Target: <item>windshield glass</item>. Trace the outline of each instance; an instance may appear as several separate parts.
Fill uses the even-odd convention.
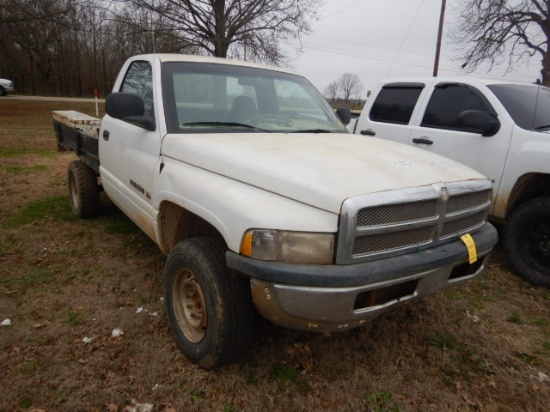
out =
[[[522,128],[528,130],[532,130],[547,131],[550,127],[550,89],[546,87],[533,85],[497,84],[488,86],[502,103],[516,124]]]
[[[329,132],[347,133],[347,129],[340,122],[327,102],[309,82],[302,77],[270,70],[221,64],[182,62],[165,62],[162,66],[164,106],[169,133],[287,132]]]

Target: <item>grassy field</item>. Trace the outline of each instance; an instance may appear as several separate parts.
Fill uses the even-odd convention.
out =
[[[550,290],[530,286],[511,273],[504,253],[497,248],[487,273],[468,286],[397,309],[369,323],[366,327],[338,334],[312,334],[280,329],[259,319],[250,352],[238,363],[213,371],[199,370],[177,350],[167,324],[162,299],[161,277],[165,257],[106,197],[102,198],[102,214],[95,219],[79,220],[71,216],[66,185],[66,169],[74,154],[57,152],[49,113],[55,109],[72,109],[94,114],[92,103],[40,102],[22,101],[9,98],[0,98],[0,323],[0,332],[0,411],[259,411],[547,411],[550,404]],[[114,329],[120,329],[124,334],[113,336]]]

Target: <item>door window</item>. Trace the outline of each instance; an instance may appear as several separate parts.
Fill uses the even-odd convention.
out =
[[[409,123],[415,106],[424,86],[423,84],[390,84],[383,87],[372,106],[369,116],[371,120],[378,122],[401,124],[405,125]]]
[[[127,72],[121,87],[121,92],[126,92],[138,94],[143,100],[144,104],[144,115],[154,118],[153,105],[152,69],[150,63],[145,61],[135,61],[130,66]]]
[[[436,86],[427,107],[422,122],[420,126],[434,128],[440,128],[461,131],[472,132],[471,128],[459,124],[458,118],[460,113],[467,110],[476,110],[485,112],[490,115],[495,115],[494,111],[481,93],[475,89],[469,86],[461,84],[441,84]]]
[[[496,84],[487,86],[497,97],[518,126],[527,130],[537,130],[547,133],[550,128],[550,88],[528,84]]]

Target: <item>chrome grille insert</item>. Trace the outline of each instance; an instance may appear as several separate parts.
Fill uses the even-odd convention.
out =
[[[455,239],[460,235],[477,230],[485,223],[489,212],[492,194],[492,185],[488,180],[456,182],[447,185],[438,184],[422,187],[371,194],[348,199],[343,203],[338,239],[337,264],[349,264],[407,253],[420,247],[424,249]]]

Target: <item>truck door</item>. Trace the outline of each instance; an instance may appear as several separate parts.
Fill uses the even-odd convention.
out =
[[[144,115],[149,116],[154,123],[155,130],[147,130],[142,126],[126,121],[105,116],[102,122],[102,127],[100,133],[100,171],[104,188],[111,200],[137,223],[149,236],[153,237],[154,232],[152,224],[154,210],[151,197],[154,172],[159,161],[160,145],[160,135],[158,123],[158,117],[155,112],[153,82],[153,69],[150,61],[136,60],[129,65],[124,78],[118,91],[138,94],[143,99],[145,111]]]
[[[408,143],[411,130],[410,124],[419,97],[424,87],[424,83],[391,83],[383,86],[379,92],[374,98],[372,104],[366,104],[364,111],[361,115],[355,128],[355,133],[365,135],[385,138],[402,143]]]
[[[420,118],[420,123],[413,126],[410,138],[411,145],[437,153],[469,166],[483,174],[495,183],[495,195],[501,179],[511,137],[512,125],[508,116],[497,113],[487,98],[477,89],[470,85],[455,83],[440,83],[435,86]],[[457,115],[467,110],[475,110],[484,112],[497,117],[501,123],[500,131],[492,136],[484,136],[479,132],[475,132],[459,123]]]

